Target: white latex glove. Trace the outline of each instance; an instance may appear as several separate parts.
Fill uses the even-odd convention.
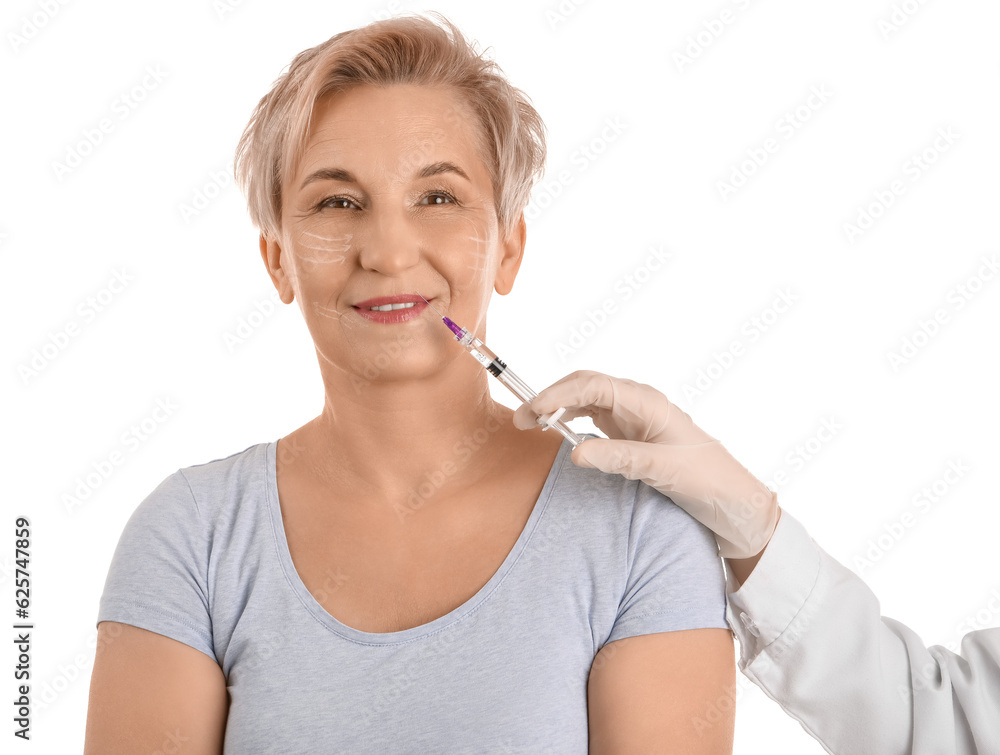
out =
[[[770,539],[779,517],[778,497],[743,466],[720,443],[697,426],[688,415],[651,386],[585,369],[571,373],[540,392],[536,398],[518,408],[512,420],[520,430],[536,427],[537,417],[565,407],[562,421],[587,415],[608,438],[587,439],[573,450],[571,458],[575,464],[639,480],[661,492],[715,533],[721,556],[734,559],[751,558],[762,551]]]

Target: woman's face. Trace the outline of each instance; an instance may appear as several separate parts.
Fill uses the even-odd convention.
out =
[[[360,315],[355,304],[375,297],[419,293],[450,318],[474,332],[483,324],[492,289],[504,294],[510,290],[520,262],[524,241],[522,224],[505,241],[499,237],[491,183],[482,156],[478,123],[465,103],[447,90],[411,85],[395,85],[387,88],[357,87],[316,102],[311,133],[296,173],[284,180],[281,239],[261,242],[261,250],[284,302],[297,298],[321,359],[351,375],[377,372],[378,378],[414,378],[439,368],[453,337],[430,308],[405,323],[376,323]]]

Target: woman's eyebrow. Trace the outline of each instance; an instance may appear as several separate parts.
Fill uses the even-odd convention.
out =
[[[321,168],[308,175],[301,185],[300,190],[304,188],[311,183],[321,180],[331,180],[352,183],[358,183],[351,173],[341,168]]]
[[[308,175],[300,186],[300,191],[311,183],[320,180],[331,180],[349,183],[358,183],[355,177],[347,170],[340,168],[321,168]],[[418,173],[416,177],[425,178],[448,172],[456,173],[471,183],[469,176],[459,167],[453,163],[446,161],[440,161],[423,167]]]
[[[425,178],[447,172],[452,172],[456,173],[471,183],[471,179],[463,170],[453,163],[445,161],[440,161],[424,167],[419,174],[419,178]]]

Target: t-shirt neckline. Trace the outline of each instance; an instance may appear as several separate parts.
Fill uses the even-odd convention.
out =
[[[461,620],[479,608],[503,581],[519,559],[545,511],[570,448],[569,444],[564,438],[527,522],[504,561],[486,584],[470,599],[450,612],[430,622],[400,631],[384,633],[367,632],[345,625],[329,613],[308,590],[298,573],[291,558],[280,508],[276,480],[276,451],[278,439],[265,444],[265,489],[274,543],[279,564],[289,587],[312,617],[329,630],[347,639],[361,644],[378,645],[400,644],[434,634]]]

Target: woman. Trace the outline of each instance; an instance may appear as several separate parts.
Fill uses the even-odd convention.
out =
[[[235,170],[260,233],[261,256],[283,302],[297,301],[315,344],[325,390],[323,413],[285,438],[173,473],[139,505],[120,539],[101,600],[86,752],[131,752],[162,746],[167,734],[183,739],[184,752],[554,752],[732,752],[733,639],[725,620],[724,576],[711,532],[649,486],[569,462],[569,446],[552,433],[514,427],[512,412],[490,398],[487,373],[459,347],[421,297],[484,339],[490,292],[510,293],[525,247],[524,207],[545,155],[542,121],[526,99],[448,23],[410,17],[369,24],[300,54],[258,106],[239,146]]]

